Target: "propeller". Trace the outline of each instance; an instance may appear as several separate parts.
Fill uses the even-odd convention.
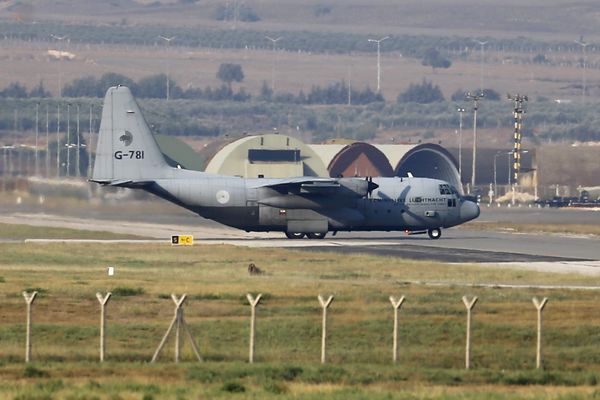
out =
[[[373,190],[377,189],[379,186],[379,185],[373,182],[373,180],[372,176],[370,176],[365,178],[368,184],[367,189],[368,198],[370,198],[372,195]]]

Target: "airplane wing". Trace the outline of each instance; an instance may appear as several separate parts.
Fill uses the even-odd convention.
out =
[[[254,188],[270,188],[286,194],[288,193],[293,194],[334,194],[341,186],[338,180],[331,178],[318,178],[302,177],[300,178],[295,178],[280,180],[276,182],[267,183],[255,186]]]
[[[143,187],[148,185],[154,183],[154,181],[135,181],[130,179],[108,180],[99,180],[89,179],[90,182],[98,183],[107,186],[125,187],[134,188]]]
[[[255,186],[254,188],[268,188],[273,189],[284,195],[320,196],[325,195],[358,198],[371,195],[370,194],[380,186],[373,182],[371,178],[322,178],[303,177],[299,178],[284,179],[269,182]]]

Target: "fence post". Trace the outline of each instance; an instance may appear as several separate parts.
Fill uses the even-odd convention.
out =
[[[327,310],[334,298],[331,294],[326,301],[319,293],[318,298],[319,302],[323,310],[322,319],[322,331],[321,354],[321,363],[324,364],[326,363],[326,348],[327,326]]]
[[[548,300],[547,298],[543,298],[541,302],[535,296],[532,301],[537,310],[537,335],[536,358],[536,368],[541,370],[543,361],[542,356],[542,312],[545,307]]]
[[[106,318],[105,307],[108,301],[111,296],[111,292],[108,292],[104,297],[101,293],[97,292],[96,296],[100,304],[101,309],[100,328],[100,362],[103,362],[105,357],[105,348]]]
[[[405,300],[404,296],[397,300],[392,296],[390,296],[389,299],[394,309],[394,314],[393,337],[393,362],[396,363],[398,356],[398,317],[399,311],[402,305]]]
[[[180,354],[180,330],[183,329],[185,330],[191,343],[193,349],[198,361],[202,361],[199,350],[195,342],[195,340],[190,330],[185,321],[182,306],[186,299],[187,295],[183,294],[179,300],[175,294],[171,294],[171,298],[175,304],[175,314],[167,331],[163,337],[151,360],[152,364],[155,362],[160,352],[163,348],[168,338],[174,327],[176,328],[175,349],[175,362],[178,363]]]
[[[38,292],[36,290],[30,294],[23,290],[22,294],[25,300],[27,305],[26,328],[26,345],[25,358],[25,362],[31,362],[31,350],[32,346],[31,341],[31,318],[32,312],[31,308],[34,301]]]
[[[253,298],[251,294],[247,294],[246,296],[251,307],[250,333],[249,354],[249,363],[254,363],[255,339],[256,312],[256,308],[263,294],[258,294],[256,298]]]
[[[467,319],[466,340],[465,363],[465,369],[470,369],[471,344],[471,323],[472,311],[478,299],[477,297],[473,297],[473,298],[470,302],[465,295],[464,297],[463,295],[462,300],[467,310]]]

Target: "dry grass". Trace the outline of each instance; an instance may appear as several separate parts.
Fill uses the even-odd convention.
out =
[[[584,398],[594,395],[600,357],[597,346],[599,318],[595,312],[600,296],[597,292],[454,288],[452,282],[541,284],[594,283],[585,277],[498,270],[476,266],[407,261],[385,257],[304,252],[281,249],[254,249],[225,246],[198,246],[177,249],[168,245],[76,245],[0,244],[0,380],[0,398],[49,396],[62,398],[74,395],[131,398],[147,395],[159,398],[230,397],[239,384],[247,391],[237,397],[345,398],[503,398],[506,390],[521,398]],[[173,305],[169,293],[185,293],[189,295],[185,313],[207,362],[195,365],[189,345],[185,344],[183,365],[163,364],[173,356],[170,341],[158,365],[146,365],[172,317]],[[534,373],[535,312],[530,297],[548,296],[550,301],[544,316],[547,373]],[[28,370],[21,363],[24,341],[24,303],[20,291],[40,291],[34,307],[33,356],[37,362]],[[473,320],[473,372],[462,372],[465,310],[459,298],[464,294],[480,296]],[[334,293],[336,298],[330,309],[329,368],[319,367],[320,311],[316,297],[318,293]],[[398,367],[390,368],[391,309],[387,296],[404,294],[408,299],[401,312],[401,360]],[[96,364],[99,309],[95,292],[117,292],[108,305],[108,365]],[[244,296],[248,292],[265,294],[258,311],[257,365],[246,365],[249,308]],[[432,288],[403,281],[445,281],[449,286]],[[252,261],[267,273],[249,277],[245,268]],[[116,267],[115,277],[105,275],[108,264]]]
[[[333,55],[287,52],[279,52],[275,55],[268,50],[227,50],[174,47],[169,48],[145,46],[72,45],[67,49],[78,56],[74,61],[48,61],[46,54],[48,43],[34,42],[30,43],[5,41],[0,49],[0,57],[7,73],[0,76],[0,88],[15,80],[33,87],[41,78],[50,90],[57,93],[58,87],[73,79],[87,75],[99,76],[107,72],[121,73],[136,79],[154,74],[163,73],[169,68],[171,77],[182,87],[200,87],[220,85],[215,73],[221,63],[240,63],[246,76],[242,85],[253,94],[258,94],[263,81],[270,82],[272,68],[275,62],[275,75],[276,91],[307,92],[314,85],[325,86],[334,81],[350,80],[355,88],[376,87],[376,63],[373,55],[358,54],[348,55]],[[493,88],[500,92],[526,92],[533,98],[540,96],[554,97],[577,96],[576,92],[571,93],[561,89],[570,83],[580,83],[581,71],[576,67],[551,67],[540,65],[503,64],[501,60],[511,54],[494,54],[490,50],[484,74],[485,86]],[[420,60],[404,57],[396,53],[383,53],[382,58],[382,72],[383,92],[387,99],[392,101],[411,84],[427,79],[440,86],[447,98],[457,89],[472,89],[479,81],[480,69],[479,58],[474,56],[466,62],[456,61],[449,70],[432,71],[429,67],[422,66]],[[600,70],[590,69],[587,73],[588,82],[600,81]]]

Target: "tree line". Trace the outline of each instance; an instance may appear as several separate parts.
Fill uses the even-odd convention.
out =
[[[333,137],[345,137],[357,140],[370,140],[381,130],[398,132],[402,136],[410,132],[410,136],[398,137],[399,141],[424,139],[435,140],[437,131],[458,130],[459,119],[458,105],[467,109],[462,127],[467,130],[472,128],[471,105],[463,100],[457,101],[447,100],[424,104],[413,102],[377,102],[364,105],[329,105],[316,107],[302,104],[254,100],[242,102],[228,100],[220,101],[176,99],[167,102],[163,99],[140,98],[139,103],[153,132],[163,134],[205,136],[239,135],[243,132],[268,132],[276,126],[281,133],[309,134],[313,141],[326,140]],[[524,123],[524,136],[533,141],[600,141],[600,118],[597,113],[598,103],[591,101],[585,104],[558,104],[547,99],[539,98],[530,101]],[[35,110],[39,103],[39,130],[45,134],[47,109],[49,113],[49,132],[65,131],[67,102],[71,104],[71,129],[76,126],[75,106],[79,104],[82,110],[81,118],[84,127],[88,129],[88,108],[93,107],[93,131],[97,132],[102,99],[95,98],[0,99],[0,142],[5,142],[1,136],[22,132],[32,132],[35,128]],[[512,105],[509,101],[490,101],[485,98],[480,102],[478,117],[478,127],[511,130],[513,122]],[[60,126],[57,125],[59,107],[60,109]]]
[[[348,33],[296,31],[269,31],[192,27],[169,27],[167,34],[176,37],[174,45],[191,47],[243,49],[248,48],[258,48],[271,49],[271,43],[264,36],[284,37],[276,46],[283,51],[329,53],[345,54],[357,52],[375,53],[377,48],[367,41],[368,35]],[[6,38],[25,40],[53,41],[52,37],[59,32],[63,36],[68,36],[69,43],[155,45],[161,42],[160,36],[165,34],[165,27],[158,25],[147,25],[133,26],[116,24],[112,25],[64,24],[52,21],[38,21],[34,24],[0,20],[0,30]],[[446,56],[438,57],[432,53],[432,49],[459,56],[469,49],[478,49],[477,42],[471,37],[450,36],[402,35],[390,35],[381,48],[381,52],[399,52],[408,57],[422,58],[443,67]],[[569,52],[576,53],[581,52],[581,46],[573,41],[541,40],[521,37],[507,38],[480,37],[476,40],[486,40],[486,50],[525,53]],[[600,45],[590,42],[586,47],[586,52],[590,54],[600,51]],[[223,18],[228,18],[228,10],[223,10]],[[217,12],[219,19],[221,14]]]
[[[232,89],[232,82],[244,80],[243,72],[238,64],[222,64],[216,76],[223,82],[220,86],[215,87],[195,88],[182,89],[175,81],[169,78],[164,74],[158,74],[146,77],[136,81],[124,75],[115,73],[107,73],[98,78],[87,76],[76,79],[64,85],[61,91],[61,96],[70,98],[93,97],[103,97],[109,87],[119,85],[128,86],[137,98],[150,98],[159,99],[166,98],[167,86],[169,91],[169,98],[174,99],[221,101],[229,100],[242,102],[250,100],[254,97],[243,88],[236,90]],[[265,81],[256,99],[264,101],[303,104],[345,104],[349,102],[353,104],[365,104],[384,101],[382,95],[373,91],[370,87],[360,90],[351,88],[343,81],[338,81],[323,87],[314,85],[308,93],[301,91],[297,94],[289,93],[274,93]],[[9,98],[25,98],[50,97],[50,93],[45,88],[42,82],[29,92],[20,82],[10,83],[4,90],[0,90],[0,97]]]

